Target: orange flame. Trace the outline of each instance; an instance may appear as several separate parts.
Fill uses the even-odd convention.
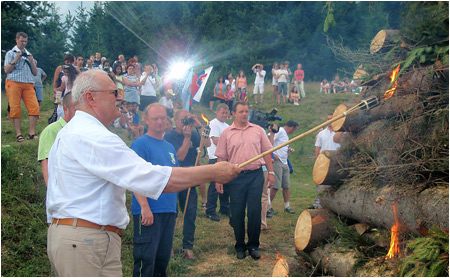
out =
[[[393,212],[395,220],[395,224],[391,227],[391,237],[390,248],[387,255],[386,256],[387,259],[393,259],[400,252],[400,248],[398,243],[399,241],[399,235],[400,223],[398,219],[396,208],[396,203],[394,203],[393,206]]]
[[[398,81],[397,76],[399,72],[400,68],[400,65],[398,65],[396,69],[394,69],[390,76],[392,88],[389,89],[384,93],[383,100],[386,100],[392,97],[394,93],[398,86]]]
[[[201,117],[206,123],[206,125],[209,125],[209,121],[207,117],[206,117],[202,112]]]

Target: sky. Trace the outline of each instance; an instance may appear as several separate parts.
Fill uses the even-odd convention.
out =
[[[68,12],[70,10],[72,15],[75,15],[75,13],[74,13],[81,4],[81,2],[83,2],[83,7],[86,7],[88,10],[94,7],[94,1],[53,1],[56,5],[56,6],[59,10],[59,13],[64,17]]]

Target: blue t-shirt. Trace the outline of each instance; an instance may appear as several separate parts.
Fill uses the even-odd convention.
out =
[[[178,163],[175,149],[174,149],[173,145],[164,140],[160,140],[152,137],[146,134],[138,138],[132,143],[131,148],[141,157],[145,160],[155,165],[177,167]],[[176,213],[177,193],[164,193],[156,200],[146,198],[153,213]],[[141,214],[141,208],[133,192],[131,208],[132,215],[137,215]]]
[[[197,154],[197,150],[199,147],[201,138],[199,133],[194,129],[191,132],[191,141],[189,149],[187,155],[183,161],[179,161],[179,165],[182,167],[187,167],[194,166],[196,160]],[[179,133],[174,129],[169,132],[165,134],[164,139],[174,146],[177,152],[182,145],[184,140],[184,135]]]

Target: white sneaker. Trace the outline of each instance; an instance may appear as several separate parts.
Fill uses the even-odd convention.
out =
[[[299,104],[300,103],[295,103],[293,104],[298,106]]]

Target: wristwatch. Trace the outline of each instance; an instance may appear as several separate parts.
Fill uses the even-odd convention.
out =
[[[268,174],[276,175],[275,174],[275,173],[271,171],[272,172],[268,172]]]
[[[11,62],[10,65],[16,65],[16,63],[15,62]]]

